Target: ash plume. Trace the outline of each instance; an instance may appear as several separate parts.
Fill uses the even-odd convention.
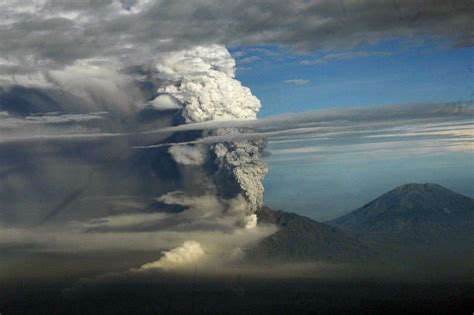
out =
[[[255,119],[261,105],[259,100],[235,78],[235,61],[224,46],[216,45],[194,47],[187,50],[161,55],[156,64],[156,79],[160,81],[160,85],[157,90],[158,95],[149,104],[153,106],[166,107],[172,102],[168,100],[178,101],[181,105],[172,105],[181,109],[181,114],[185,123],[193,123],[209,121],[223,121],[239,119]],[[228,199],[233,198],[240,194],[245,198],[247,204],[245,216],[255,212],[262,204],[264,190],[262,180],[267,172],[267,168],[261,157],[261,153],[266,143],[263,139],[254,139],[219,143],[207,146],[208,154],[203,150],[203,146],[197,147],[186,145],[175,145],[168,150],[177,164],[192,165],[203,165],[209,155],[215,170],[212,175],[216,191],[221,196]],[[228,135],[249,132],[249,129],[237,128],[219,128],[215,130],[203,132],[203,137],[210,136]]]
[[[218,166],[218,172],[227,174],[225,175],[236,181],[249,204],[250,213],[256,211],[263,203],[263,196],[264,190],[263,183],[263,179],[268,171],[267,165],[262,158],[261,153],[267,143],[264,139],[247,140],[231,142],[223,142],[212,145],[212,149],[216,156],[215,162]],[[238,133],[248,132],[248,130],[232,128],[221,128],[211,133],[216,136],[228,135]]]

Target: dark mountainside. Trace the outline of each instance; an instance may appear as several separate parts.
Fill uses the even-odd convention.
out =
[[[454,259],[454,255],[468,259],[474,256],[471,245],[474,240],[474,199],[456,193],[439,185],[438,184],[406,184],[388,192],[364,206],[346,215],[326,223],[320,223],[298,214],[272,210],[265,206],[257,212],[260,224],[275,224],[279,228],[276,233],[266,238],[248,252],[247,256],[258,262],[270,262],[274,263],[322,261],[331,262],[365,262],[377,259],[396,259],[403,252],[405,258],[414,263],[422,256],[419,252],[420,245],[427,250],[424,254],[429,255],[436,254],[438,258],[444,257]],[[443,264],[450,262],[448,261],[439,261]]]
[[[437,184],[425,183],[427,184],[406,184],[388,192],[360,208],[332,221],[326,223],[350,231],[362,234],[376,236],[386,239],[427,243],[447,240],[452,241],[469,242],[474,239],[474,199],[456,193]]]
[[[248,256],[258,261],[287,262],[328,261],[334,262],[363,261],[376,254],[375,252],[351,233],[322,223],[317,222],[306,217],[295,214],[282,211],[276,211],[266,207],[262,207],[257,213],[260,224],[266,224],[270,223],[278,226],[278,231],[262,241],[254,248],[252,248]]]

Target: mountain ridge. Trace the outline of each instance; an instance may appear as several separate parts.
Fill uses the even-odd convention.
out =
[[[375,252],[366,244],[351,233],[329,225],[315,221],[309,218],[294,213],[278,210],[277,211],[265,206],[256,212],[259,224],[273,224],[278,227],[278,231],[266,238],[251,249],[248,256],[257,261],[290,262],[303,262],[320,260],[323,261],[334,261],[341,262],[365,260],[375,255]]]

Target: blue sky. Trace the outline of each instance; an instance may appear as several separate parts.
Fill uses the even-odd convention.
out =
[[[293,54],[275,47],[256,47],[244,49],[233,49],[232,53],[237,60],[238,77],[263,102],[259,117],[327,108],[366,107],[408,103],[459,101],[473,100],[474,91],[474,48],[456,48],[451,45],[426,41],[393,40],[351,49],[304,54]],[[369,152],[355,156],[334,154],[323,160],[302,163],[297,157],[287,157],[283,162],[268,158],[269,172],[265,180],[265,202],[275,208],[301,213],[322,221],[333,218],[361,206],[381,194],[399,185],[410,182],[436,182],[461,193],[474,196],[474,155],[472,151],[456,152],[444,151],[440,145],[436,152],[432,151],[421,154],[393,152],[390,156],[373,154]]]
[[[289,53],[273,47],[257,47],[268,50],[263,53],[249,49],[242,50],[234,49],[233,53],[237,58],[238,71],[237,76],[263,102],[259,117],[291,112],[298,112],[315,109],[324,108],[358,106],[377,106],[391,104],[415,102],[448,101],[468,100],[473,98],[474,66],[474,48],[455,48],[451,46],[439,44],[426,44],[392,40],[374,45],[363,46],[348,50],[322,52],[306,55]],[[305,84],[284,83],[285,80],[306,80]],[[325,60],[320,60],[325,56],[330,56]]]

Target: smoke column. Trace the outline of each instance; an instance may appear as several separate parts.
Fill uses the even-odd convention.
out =
[[[185,50],[161,55],[156,64],[156,77],[160,82],[160,86],[157,91],[159,95],[149,103],[157,109],[179,108],[186,124],[213,120],[254,119],[261,106],[260,102],[251,92],[249,88],[242,86],[240,82],[235,79],[235,61],[224,46],[216,45],[200,46]],[[213,180],[219,196],[226,198],[231,198],[242,195],[246,201],[246,216],[243,220],[245,227],[253,227],[253,213],[262,205],[264,188],[262,181],[267,172],[267,165],[262,161],[261,153],[266,144],[265,140],[259,139],[220,143],[206,147],[210,155],[201,148],[181,145],[172,147],[168,150],[176,162],[183,165],[202,165],[206,159],[210,158],[217,170],[213,173]],[[249,132],[249,130],[234,128],[220,128],[213,131],[203,132],[202,137],[236,133]]]

